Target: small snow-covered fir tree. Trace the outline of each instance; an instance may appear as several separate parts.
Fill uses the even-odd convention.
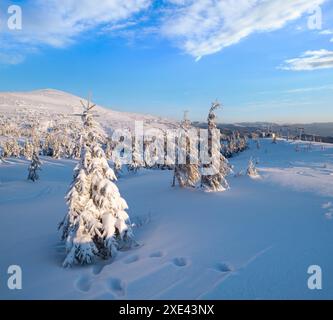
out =
[[[193,144],[189,136],[189,131],[191,128],[191,123],[189,119],[187,119],[187,115],[185,112],[183,121],[181,123],[181,129],[176,146],[177,150],[176,163],[174,169],[174,173],[173,182],[172,186],[176,186],[176,180],[181,188],[190,187],[194,188],[200,179],[200,172],[198,163],[193,158],[198,151]],[[183,156],[183,161],[180,161],[180,156]]]
[[[107,158],[108,159],[112,159],[112,152],[114,148],[114,144],[111,139],[112,138],[107,138],[106,146],[105,150],[105,154]]]
[[[163,132],[163,135],[157,136],[151,135],[153,136],[147,135],[145,139],[143,143],[144,157],[144,164],[145,168],[152,169],[158,169],[162,167],[165,160],[165,136]]]
[[[113,167],[114,172],[116,177],[119,178],[121,176],[122,172],[122,165],[121,160],[117,154],[114,158]]]
[[[74,179],[66,198],[68,206],[68,212],[59,227],[62,232],[62,239],[66,241],[66,247],[67,255],[63,263],[63,267],[69,267],[75,264],[89,264],[94,262],[97,257],[106,258],[114,255],[118,249],[122,249],[130,247],[134,242],[131,226],[127,212],[128,207],[126,202],[121,196],[117,187],[114,182],[116,179],[114,172],[109,166],[104,152],[101,147],[101,142],[104,138],[104,132],[94,119],[91,110],[95,107],[88,102],[83,113],[82,118],[84,125],[84,134],[81,160],[74,171]]]
[[[229,185],[225,177],[231,173],[231,168],[228,161],[221,153],[221,149],[218,143],[213,143],[213,133],[217,128],[215,121],[216,119],[215,110],[221,107],[220,103],[214,102],[211,107],[209,112],[208,119],[208,154],[212,162],[208,164],[203,164],[203,172],[201,176],[201,186],[205,191],[210,192],[215,192],[224,191],[229,189]],[[208,174],[205,172],[208,168],[213,174]]]
[[[127,169],[128,167],[128,171],[132,172],[137,173],[138,170],[144,166],[143,155],[140,154],[139,146],[138,145],[137,139],[138,138],[134,137],[132,139],[132,160],[130,164],[128,164]]]
[[[77,159],[79,159],[81,155],[82,141],[82,139],[81,134],[80,136],[74,143],[74,145],[72,153],[72,158]]]
[[[259,177],[259,174],[256,167],[256,164],[252,158],[250,158],[248,165],[247,171],[247,175],[253,178]]]
[[[62,151],[62,147],[60,141],[56,139],[54,139],[52,147],[53,151],[52,157],[55,159],[60,159],[61,157]]]
[[[4,160],[3,153],[2,146],[0,143],[0,164],[5,163],[6,163],[5,158]]]
[[[22,150],[22,154],[27,160],[31,160],[33,156],[34,152],[34,148],[32,143],[28,140],[27,139],[24,145],[24,148]]]
[[[31,163],[28,169],[29,172],[27,180],[31,180],[34,182],[38,180],[39,178],[38,172],[37,171],[41,170],[41,162],[39,158],[37,153],[35,152],[34,151],[32,158]]]
[[[12,157],[16,157],[16,158],[20,156],[21,150],[19,143],[13,138],[11,139],[6,141],[3,146],[3,154],[5,158]]]

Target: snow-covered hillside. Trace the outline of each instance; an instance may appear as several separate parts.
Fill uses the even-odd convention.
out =
[[[130,205],[129,214],[138,227],[134,230],[141,247],[125,252],[121,252],[111,261],[99,261],[96,265],[63,269],[64,249],[60,243],[56,228],[67,210],[63,199],[72,177],[72,171],[76,162],[72,160],[53,160],[45,158],[40,180],[36,183],[26,181],[28,161],[9,159],[7,164],[0,164],[0,240],[4,245],[0,257],[0,298],[53,299],[154,299],[166,298],[177,299],[240,299],[333,298],[333,162],[333,146],[321,144],[309,145],[301,142],[297,153],[294,142],[280,141],[275,145],[269,140],[262,140],[260,150],[253,142],[250,149],[231,159],[235,173],[246,169],[250,157],[260,160],[258,167],[261,178],[253,180],[247,176],[229,176],[231,190],[221,193],[204,193],[198,190],[184,190],[171,187],[172,171],[142,170],[136,175],[129,175],[120,179],[118,183],[121,193]],[[11,291],[6,288],[7,267],[14,264],[21,265],[23,272],[23,290]],[[323,290],[309,290],[307,286],[309,276],[307,272],[309,265],[320,265],[323,272]]]
[[[26,92],[0,93],[0,114],[17,118],[21,117],[30,118],[37,118],[40,122],[45,123],[45,127],[49,126],[51,121],[56,117],[68,117],[81,122],[80,118],[73,115],[82,113],[82,107],[79,101],[85,99],[57,90],[47,89],[30,92]],[[99,122],[107,129],[111,128],[133,128],[135,120],[144,122],[145,126],[161,128],[167,128],[174,127],[175,123],[171,120],[155,116],[116,111],[97,106],[96,110]]]

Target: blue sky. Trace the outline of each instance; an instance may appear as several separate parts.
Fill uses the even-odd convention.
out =
[[[163,1],[141,0],[106,0],[98,5],[96,1],[88,0],[77,1],[69,0],[33,0],[27,1],[3,1],[0,6],[0,91],[22,91],[46,88],[54,88],[85,97],[92,90],[95,102],[107,107],[125,111],[149,113],[181,119],[184,110],[188,110],[192,120],[204,120],[211,102],[217,98],[223,103],[224,108],[219,115],[221,122],[260,121],[297,122],[333,121],[333,0],[236,0],[167,0]],[[8,18],[7,9],[11,4],[19,4],[22,9],[22,30],[9,30],[6,23]],[[322,24],[320,29],[309,28],[309,22],[319,9],[322,14]]]

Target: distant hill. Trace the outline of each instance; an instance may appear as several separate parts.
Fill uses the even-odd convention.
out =
[[[226,133],[234,131],[238,131],[242,134],[249,134],[253,132],[260,131],[266,132],[270,131],[278,133],[283,136],[287,136],[289,131],[289,136],[299,136],[300,128],[304,128],[303,139],[308,140],[312,140],[314,135],[316,140],[320,140],[324,142],[333,143],[333,122],[322,123],[300,124],[293,124],[283,125],[274,123],[264,122],[241,122],[243,123],[229,124],[218,124],[218,126],[222,131]],[[207,127],[207,123],[203,122],[194,122],[194,125],[198,127],[205,128]]]
[[[0,115],[3,114],[7,117],[9,116],[16,118],[25,116],[37,119],[41,122],[49,122],[56,118],[64,116],[80,121],[80,117],[74,116],[82,112],[80,101],[85,99],[62,91],[50,89],[45,89],[29,92],[0,92]],[[135,120],[139,121],[143,121],[146,127],[164,128],[172,128],[176,127],[176,121],[155,116],[136,113],[123,112],[98,106],[96,106],[96,112],[98,116],[98,121],[102,124],[105,129],[111,128],[133,128]]]

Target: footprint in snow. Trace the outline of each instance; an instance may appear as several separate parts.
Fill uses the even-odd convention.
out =
[[[189,263],[189,262],[186,258],[182,257],[176,257],[178,258],[174,258],[172,261],[175,266],[180,267],[184,267],[188,265]]]
[[[100,265],[102,264],[98,265],[94,265],[92,271],[94,275],[98,275],[99,274],[103,271],[104,267],[104,265]]]
[[[216,264],[215,269],[220,272],[224,273],[233,271],[232,265],[231,267],[228,263],[221,262]]]
[[[151,258],[160,258],[164,256],[164,253],[161,251],[157,251],[152,253],[148,256]]]
[[[108,286],[109,290],[115,294],[117,296],[124,296],[125,294],[125,284],[121,279],[117,278],[111,278],[109,279],[108,280]]]
[[[324,203],[322,206],[323,209],[327,209],[332,207],[332,202],[326,202],[328,203]]]
[[[327,202],[322,205],[322,209],[327,209],[328,211],[329,212],[325,213],[325,218],[329,220],[332,220],[333,218],[333,206],[332,202]]]
[[[333,219],[333,211],[329,211],[331,212],[327,212],[325,215],[326,219],[331,220]]]
[[[92,280],[90,276],[86,275],[82,275],[84,276],[80,276],[75,283],[75,287],[80,291],[84,292],[88,292],[91,288],[92,284]]]
[[[133,255],[129,257],[124,260],[125,265],[126,264],[130,264],[135,262],[139,260],[139,256],[137,255]]]

